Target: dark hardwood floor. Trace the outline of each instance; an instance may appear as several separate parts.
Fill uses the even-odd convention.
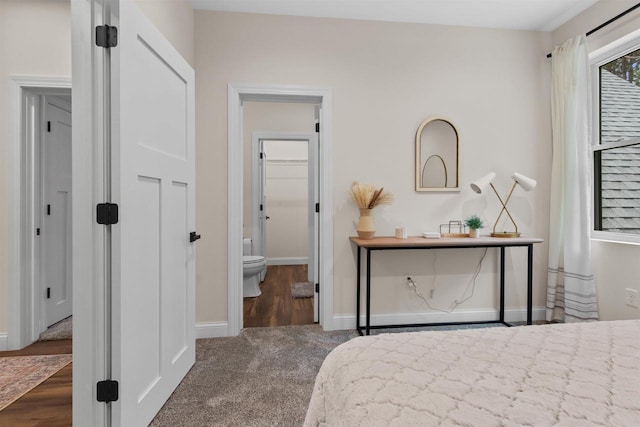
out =
[[[259,285],[262,293],[259,297],[243,299],[244,317],[244,327],[286,326],[312,324],[314,323],[313,308],[313,298],[291,298],[291,283],[307,281],[307,265],[276,265],[267,267],[267,271],[264,282]]]
[[[65,367],[0,412],[0,426],[24,427],[31,426],[64,427],[72,425],[72,363]],[[39,341],[21,350],[14,351],[0,352],[0,357],[9,356],[16,356],[62,354],[72,354],[72,340],[60,340],[58,341]]]

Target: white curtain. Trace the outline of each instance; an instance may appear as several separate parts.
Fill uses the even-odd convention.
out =
[[[592,197],[591,188],[590,145],[588,56],[585,36],[579,36],[554,49],[552,56],[552,124],[553,152],[551,186],[549,253],[546,316],[548,321],[566,321],[597,320],[598,316],[595,284],[592,272],[591,245],[589,234],[591,226],[591,210],[589,201]]]

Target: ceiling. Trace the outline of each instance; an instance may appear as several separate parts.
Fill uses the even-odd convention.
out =
[[[195,9],[270,14],[338,18],[383,21],[423,23],[505,29],[552,31],[597,2],[599,0],[191,0]]]

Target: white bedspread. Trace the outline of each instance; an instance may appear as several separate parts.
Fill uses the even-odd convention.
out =
[[[433,332],[398,333],[356,338],[336,348],[325,360],[318,374],[305,422],[305,426],[503,426],[640,426],[640,320],[600,322]]]

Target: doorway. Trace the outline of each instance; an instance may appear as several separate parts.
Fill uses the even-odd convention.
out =
[[[11,204],[10,223],[20,225],[11,228],[9,237],[11,246],[9,268],[9,289],[10,349],[22,348],[36,341],[41,333],[52,323],[71,314],[71,234],[70,195],[71,103],[71,80],[63,78],[22,77],[12,79],[10,98],[12,103],[9,154],[10,176],[15,184],[9,187]],[[49,273],[55,273],[58,278],[52,284],[47,278]],[[44,172],[45,168],[55,174],[50,176]],[[47,205],[51,205],[48,211],[53,215],[47,215]]]
[[[243,127],[244,102],[283,102],[318,105],[316,115],[318,122],[315,127],[319,137],[318,162],[319,166],[318,175],[319,194],[318,199],[319,231],[318,248],[320,265],[318,269],[319,297],[319,322],[325,330],[333,330],[333,235],[332,158],[332,94],[330,89],[321,89],[305,87],[284,87],[239,85],[229,84],[228,90],[228,252],[228,335],[238,335],[243,327],[243,294],[242,290],[243,270],[242,258],[243,218],[243,193],[244,158],[247,154],[242,142],[246,133]]]
[[[251,147],[252,204],[244,209],[251,209],[253,249],[253,254],[265,257],[267,266],[261,278],[263,294],[254,299],[244,298],[244,327],[261,326],[282,326],[308,324],[319,321],[318,296],[314,289],[318,280],[319,251],[318,218],[316,209],[318,198],[318,154],[317,133],[253,132]],[[307,126],[313,127],[313,109],[306,108],[309,113]]]
[[[10,223],[15,225],[10,228],[9,242],[12,249],[9,253],[9,329],[10,333],[9,348],[14,351],[3,355],[72,354],[70,319],[65,321],[63,327],[48,332],[46,327],[72,315],[71,246],[71,128],[71,80],[63,78],[15,77],[10,79],[10,102],[9,177]],[[2,412],[3,419],[11,425],[36,420],[71,420],[72,366],[68,365],[40,384],[37,391],[32,390]],[[47,341],[37,341],[43,331],[47,331]],[[53,390],[57,393],[58,398],[50,398]]]
[[[71,146],[72,148],[71,95],[41,95],[41,113],[39,147],[36,154],[37,160],[36,173],[40,196],[35,204],[40,222],[39,257],[40,265],[36,267],[40,273],[40,298],[36,297],[36,304],[43,304],[44,329],[72,316],[72,264],[71,243],[72,217],[71,213],[72,189]]]

